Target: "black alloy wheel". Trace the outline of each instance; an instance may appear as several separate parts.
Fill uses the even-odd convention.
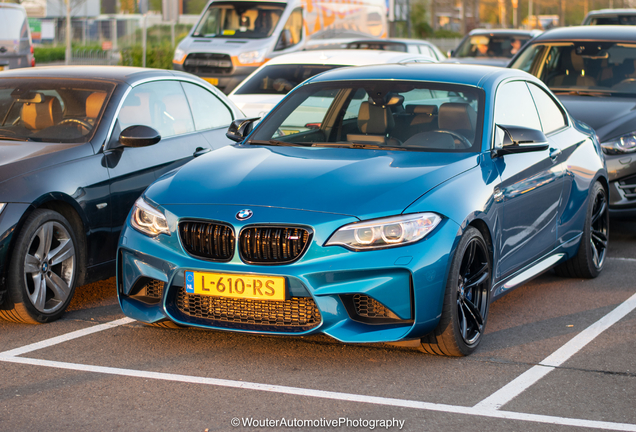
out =
[[[479,230],[473,227],[469,227],[462,237],[455,253],[448,278],[441,318],[437,328],[431,333],[421,339],[422,351],[432,354],[454,356],[463,356],[471,354],[477,347],[481,340],[484,333],[489,306],[492,271],[492,265],[488,246]]]
[[[596,182],[590,190],[590,192],[584,225],[578,251],[575,255],[555,268],[557,274],[564,277],[579,278],[596,278],[603,269],[607,253],[609,234],[609,208],[607,191],[600,182]]]

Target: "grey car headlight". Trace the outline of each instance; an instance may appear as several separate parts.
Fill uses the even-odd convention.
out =
[[[325,246],[339,245],[356,251],[376,249],[406,245],[419,241],[434,229],[442,219],[438,214],[426,212],[378,219],[345,225],[337,230],[326,243]]]
[[[611,155],[623,154],[636,152],[636,131],[626,134],[612,140],[601,144],[604,153]]]
[[[134,228],[143,233],[150,236],[156,236],[160,234],[170,234],[166,218],[159,210],[153,207],[144,200],[142,196],[134,203],[131,219],[131,224]]]

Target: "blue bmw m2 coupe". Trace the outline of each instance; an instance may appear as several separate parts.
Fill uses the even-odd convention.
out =
[[[424,352],[454,356],[473,353],[483,337],[490,303],[533,277],[553,268],[563,276],[595,278],[604,266],[608,237],[608,181],[604,159],[593,130],[574,120],[542,82],[523,71],[477,66],[412,64],[337,69],[315,76],[296,88],[252,130],[253,119],[236,120],[227,133],[237,143],[198,158],[156,180],[136,202],[118,244],[118,299],[125,314],[144,323],[283,335],[325,334],[347,343],[418,340]]]

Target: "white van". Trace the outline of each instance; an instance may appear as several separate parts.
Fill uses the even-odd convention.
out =
[[[272,57],[301,50],[309,40],[369,36],[377,38],[387,38],[386,0],[359,0],[354,3],[350,0],[282,0],[266,1],[244,0],[212,0],[208,4],[197,23],[186,38],[178,46],[173,57],[173,67],[199,76],[228,93],[253,71]]]
[[[0,3],[0,71],[18,68],[31,67],[35,66],[35,60],[33,54],[33,47],[25,9],[20,5],[9,3]]]

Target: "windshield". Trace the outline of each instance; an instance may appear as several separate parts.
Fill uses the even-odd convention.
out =
[[[492,35],[487,34],[483,35],[476,35],[466,38],[462,44],[456,49],[455,57],[463,58],[464,57],[499,57],[512,58],[520,49],[526,43],[530,40],[531,36],[519,35]]]
[[[585,24],[590,25],[636,25],[636,15],[626,14],[628,15],[624,15],[602,16],[593,17]]]
[[[253,76],[248,79],[234,94],[262,94],[285,95],[300,83],[313,76],[322,72],[335,68],[342,67],[338,65],[272,65],[266,66]]]
[[[401,52],[407,52],[407,48],[406,44],[400,43],[388,42],[374,41],[372,42],[353,42],[348,44],[347,47],[349,49],[362,49],[381,50]]]
[[[292,93],[261,123],[250,137],[249,144],[361,148],[421,151],[466,152],[479,151],[482,119],[483,92],[474,88],[456,85],[391,81],[349,81],[311,84],[300,87]]]
[[[242,38],[256,39],[270,37],[286,5],[278,3],[244,2],[213,2],[206,11],[196,28],[193,37]]]
[[[541,62],[541,70],[536,74],[554,91],[563,90],[621,93],[636,94],[636,44],[605,42],[578,42],[556,46],[546,45],[545,60]],[[534,51],[535,56],[522,56],[510,67],[518,67],[522,66],[519,61],[524,57],[534,57],[538,54],[544,52],[540,45],[527,48],[531,55]],[[525,62],[526,66],[531,59],[527,58]],[[532,62],[539,62],[538,58]]]
[[[74,143],[87,142],[93,134],[101,118],[102,113],[113,89],[114,84],[82,79],[83,80],[32,79],[26,80],[7,79],[0,81],[0,139],[64,143]]]

